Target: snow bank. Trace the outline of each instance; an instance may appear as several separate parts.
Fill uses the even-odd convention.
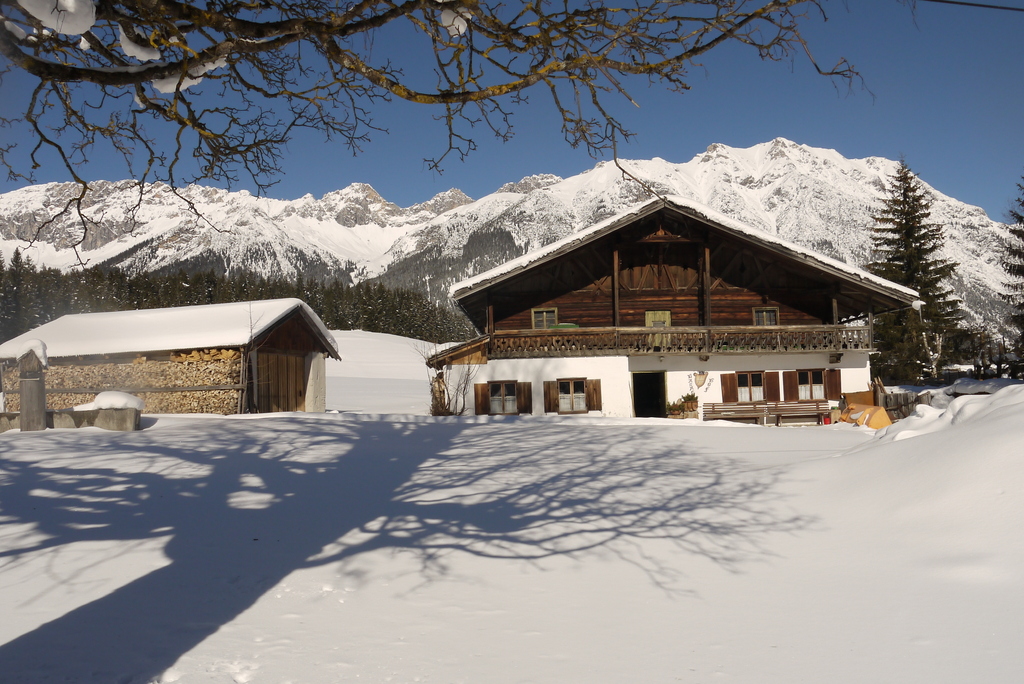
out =
[[[996,415],[1003,415],[1008,412],[1020,414],[1024,418],[1024,384],[1015,382],[992,394],[965,394],[954,399],[944,408],[922,405],[918,405],[913,413],[905,419],[878,431],[877,439],[884,442],[901,440],[939,431],[968,422],[981,423]],[[977,387],[968,383],[967,387]]]
[[[98,394],[93,401],[73,407],[77,411],[85,411],[99,409],[127,409],[132,408],[141,411],[144,407],[144,401],[136,396],[127,393],[116,391],[106,391]]]
[[[1005,378],[997,378],[982,380],[978,380],[970,378],[962,378],[957,380],[947,389],[946,393],[955,395],[978,394],[992,394],[997,392],[1004,388],[1024,384],[1024,381]]]

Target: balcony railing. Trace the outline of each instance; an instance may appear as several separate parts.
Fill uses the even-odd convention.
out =
[[[622,328],[588,328],[498,331],[491,335],[488,346],[488,357],[493,359],[508,358],[660,354],[735,354],[744,353],[873,351],[871,327],[830,326],[744,326],[710,327]]]

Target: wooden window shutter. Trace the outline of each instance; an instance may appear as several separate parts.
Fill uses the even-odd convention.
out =
[[[557,381],[544,381],[543,385],[544,401],[544,411],[547,413],[558,413],[558,392]]]
[[[841,369],[826,369],[824,381],[826,399],[831,400],[841,400]]]
[[[488,415],[490,411],[489,383],[474,384],[475,412],[476,415]]]
[[[765,401],[781,401],[779,379],[779,372],[764,372],[764,381]]]
[[[735,373],[721,375],[722,398],[723,402],[738,402],[738,388],[737,377]]]
[[[532,391],[532,382],[517,382],[516,391],[517,411],[521,414],[531,414],[533,406]]]
[[[783,379],[784,401],[799,401],[799,380],[798,371],[783,371]]]
[[[585,383],[586,403],[588,410],[602,410],[602,404],[601,383],[600,379],[586,379]]]

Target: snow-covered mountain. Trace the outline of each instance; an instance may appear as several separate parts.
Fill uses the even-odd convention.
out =
[[[234,192],[192,185],[177,191],[163,184],[148,185],[140,200],[139,185],[130,181],[113,182],[96,181],[82,203],[80,216],[75,204],[38,234],[38,239],[26,252],[36,263],[66,269],[83,262],[154,271],[183,267],[187,270],[213,268],[219,272],[249,270],[269,276],[312,277],[347,274],[369,261],[378,261],[397,239],[443,212],[472,200],[456,189],[443,193],[424,203],[403,209],[385,200],[367,184],[356,184],[316,199],[309,194],[293,202],[255,197],[246,191]],[[0,249],[9,258],[14,249],[35,237],[40,226],[63,210],[79,194],[77,185],[66,183],[33,186],[0,195]],[[85,231],[85,238],[76,253],[71,247]]]
[[[389,283],[426,289],[433,297],[444,298],[450,284],[574,232],[649,198],[651,191],[691,198],[745,223],[858,266],[869,259],[872,218],[897,162],[876,157],[850,161],[832,150],[812,148],[780,138],[742,150],[715,143],[687,163],[678,164],[659,159],[620,162],[629,176],[611,162],[602,162],[589,171],[567,179],[551,175],[533,176],[502,186],[497,192],[475,201],[454,189],[406,209],[386,201],[368,185],[358,183],[316,199],[309,195],[291,202],[202,187],[188,187],[175,194],[168,186],[151,186],[140,204],[137,186],[129,182],[97,183],[82,212],[93,222],[79,253],[86,261],[146,269],[185,268],[250,269],[269,275],[347,273],[356,280],[377,277]],[[989,218],[982,209],[965,204],[928,187],[933,199],[932,219],[947,229],[946,257],[961,264],[952,286],[964,302],[972,322],[997,323],[1006,307],[997,296],[1003,276],[998,260],[1008,227]],[[68,201],[77,188],[67,183],[35,186],[0,195],[0,247],[7,255]],[[83,229],[77,217],[69,214],[45,229],[30,254],[36,262],[68,269],[79,261],[68,247]]]

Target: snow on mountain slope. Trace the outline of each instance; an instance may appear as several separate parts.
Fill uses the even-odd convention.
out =
[[[137,211],[138,193],[131,182],[96,183],[85,214],[95,222],[81,247],[81,257],[90,261],[152,270],[178,268],[251,269],[266,275],[349,276],[356,280],[377,277],[390,284],[423,289],[437,299],[445,298],[450,284],[562,238],[650,198],[652,192],[685,196],[749,225],[846,262],[862,266],[870,257],[872,220],[897,162],[877,157],[849,160],[833,150],[813,148],[780,138],[745,149],[716,144],[681,165],[661,159],[619,162],[639,183],[610,161],[566,180],[546,173],[506,184],[494,193],[475,201],[454,189],[406,209],[387,201],[368,185],[358,183],[316,199],[309,195],[290,202],[194,186],[181,190],[179,198],[167,186],[152,185]],[[932,220],[946,228],[945,257],[961,264],[951,285],[964,302],[970,322],[997,325],[1006,308],[997,295],[1004,275],[997,261],[1008,232],[1006,226],[987,217],[983,210],[960,202],[926,185],[933,198]],[[29,187],[0,196],[0,249],[7,257],[70,198],[76,188],[71,184]],[[66,216],[44,232],[28,253],[36,262],[68,269],[79,261],[69,247],[81,233],[80,224]],[[183,198],[193,203],[201,216],[196,216]]]
[[[653,193],[691,198],[746,224],[859,267],[870,260],[873,219],[897,162],[877,157],[849,161],[833,150],[813,149],[781,138],[745,149],[716,144],[685,164],[674,164],[661,159],[619,162],[640,183],[627,176],[613,162],[603,162],[585,173],[536,188],[511,203],[508,195],[501,195],[499,211],[492,206],[499,198],[493,194],[461,209],[491,218],[476,221],[468,238],[464,229],[453,232],[446,214],[395,243],[383,276],[411,286],[422,269],[423,244],[444,245],[430,252],[432,295],[441,296],[433,286],[463,279],[591,225],[651,197]],[[947,240],[943,256],[962,265],[950,286],[964,301],[969,323],[997,324],[1006,308],[997,296],[1004,275],[998,261],[1007,232],[1005,225],[989,219],[982,209],[962,203],[924,184],[933,199],[931,220],[945,227]]]
[[[91,264],[105,263],[151,270],[172,269],[182,265],[193,269],[211,267],[221,271],[251,269],[268,276],[344,272],[357,265],[380,257],[402,234],[443,212],[470,200],[458,190],[447,191],[425,203],[404,209],[386,201],[368,185],[358,183],[318,199],[308,195],[293,202],[256,197],[245,191],[234,192],[192,185],[177,192],[162,184],[149,185],[140,203],[138,186],[128,181],[115,183],[96,181],[83,203],[83,214],[90,225],[77,254],[68,247],[83,236],[81,222],[75,212],[66,213],[41,232],[38,241],[25,251],[36,263],[62,268],[74,267],[80,258]],[[62,209],[78,193],[74,184],[50,184],[31,187],[0,195],[0,247],[7,256],[33,237],[39,226]]]

